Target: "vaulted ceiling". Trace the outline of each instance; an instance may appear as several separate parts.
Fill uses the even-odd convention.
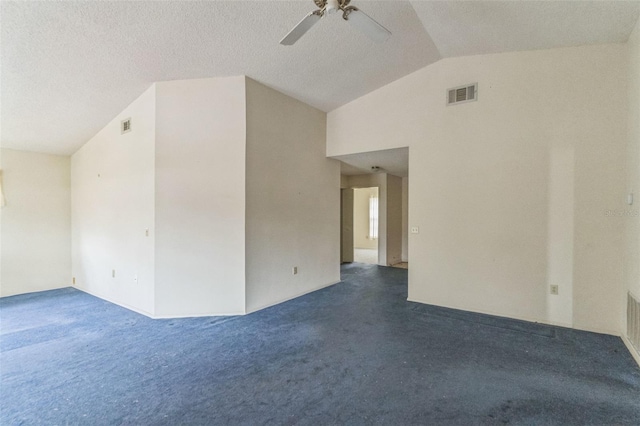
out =
[[[61,154],[72,154],[155,81],[238,75],[245,75],[324,111],[329,111],[444,57],[603,43],[621,43],[626,41],[640,14],[640,1],[385,1],[351,0],[357,6],[390,30],[394,34],[385,44],[376,44],[345,23],[338,14],[326,17],[293,46],[282,46],[278,42],[305,14],[316,8],[312,1],[215,1],[195,2],[167,1],[1,2],[1,9],[1,141],[1,147]]]

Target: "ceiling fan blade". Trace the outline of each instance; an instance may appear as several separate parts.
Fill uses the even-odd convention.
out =
[[[299,39],[316,23],[321,19],[323,15],[320,11],[315,11],[310,13],[297,24],[280,42],[280,44],[285,45],[292,45]]]
[[[350,7],[350,10],[346,19],[351,25],[359,30],[375,42],[384,42],[391,36],[391,32],[366,14],[360,10],[354,7]]]

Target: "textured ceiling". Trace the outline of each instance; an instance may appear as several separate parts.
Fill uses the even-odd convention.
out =
[[[459,56],[513,51],[542,49],[593,44],[626,42],[640,14],[640,2],[619,0],[611,1],[579,1],[412,1],[415,10],[443,57]]]
[[[351,0],[354,4],[388,28],[394,35],[384,44],[375,44],[343,21],[338,14],[325,18],[294,46],[283,47],[277,43],[304,15],[315,8],[311,0],[299,1],[233,1],[185,2],[157,1],[1,2],[1,74],[2,106],[0,126],[2,147],[62,154],[72,154],[155,81],[237,75],[247,75],[267,85],[325,111],[333,109],[446,56],[584,44],[625,41],[638,15],[638,2],[424,2]]]
[[[392,31],[394,37],[382,45],[375,44],[356,31],[336,14],[325,18],[294,46],[281,46],[278,42],[305,14],[316,8],[312,1],[266,2],[231,1],[227,2],[3,2],[2,7],[2,146],[28,150],[69,154],[75,151],[155,81],[237,75],[245,75],[325,111],[333,109],[437,60],[440,57],[409,2],[360,2],[361,8]]]

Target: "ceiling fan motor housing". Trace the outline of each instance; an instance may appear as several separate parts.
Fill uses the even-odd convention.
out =
[[[326,13],[331,14],[332,14],[338,11],[341,7],[339,0],[327,0],[326,3],[325,9]]]
[[[316,5],[319,9],[313,11],[307,14],[279,43],[283,45],[292,45],[318,22],[322,18],[327,14],[332,14],[338,11],[342,11],[342,16],[344,20],[349,22],[354,27],[376,42],[381,42],[385,41],[391,36],[391,32],[354,6],[349,6],[350,0],[313,0]]]
[[[351,0],[314,0],[315,4],[326,13],[331,14],[336,12],[339,10],[343,10],[349,4]]]

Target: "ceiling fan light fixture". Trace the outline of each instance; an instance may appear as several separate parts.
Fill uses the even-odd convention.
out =
[[[368,37],[376,42],[382,42],[387,40],[392,35],[389,31],[377,22],[354,6],[349,6],[350,0],[314,0],[314,2],[319,9],[310,13],[293,28],[279,43],[283,45],[292,45],[308,31],[316,23],[326,14],[332,14],[338,11],[343,11],[343,19],[349,22],[355,28],[362,32]]]

